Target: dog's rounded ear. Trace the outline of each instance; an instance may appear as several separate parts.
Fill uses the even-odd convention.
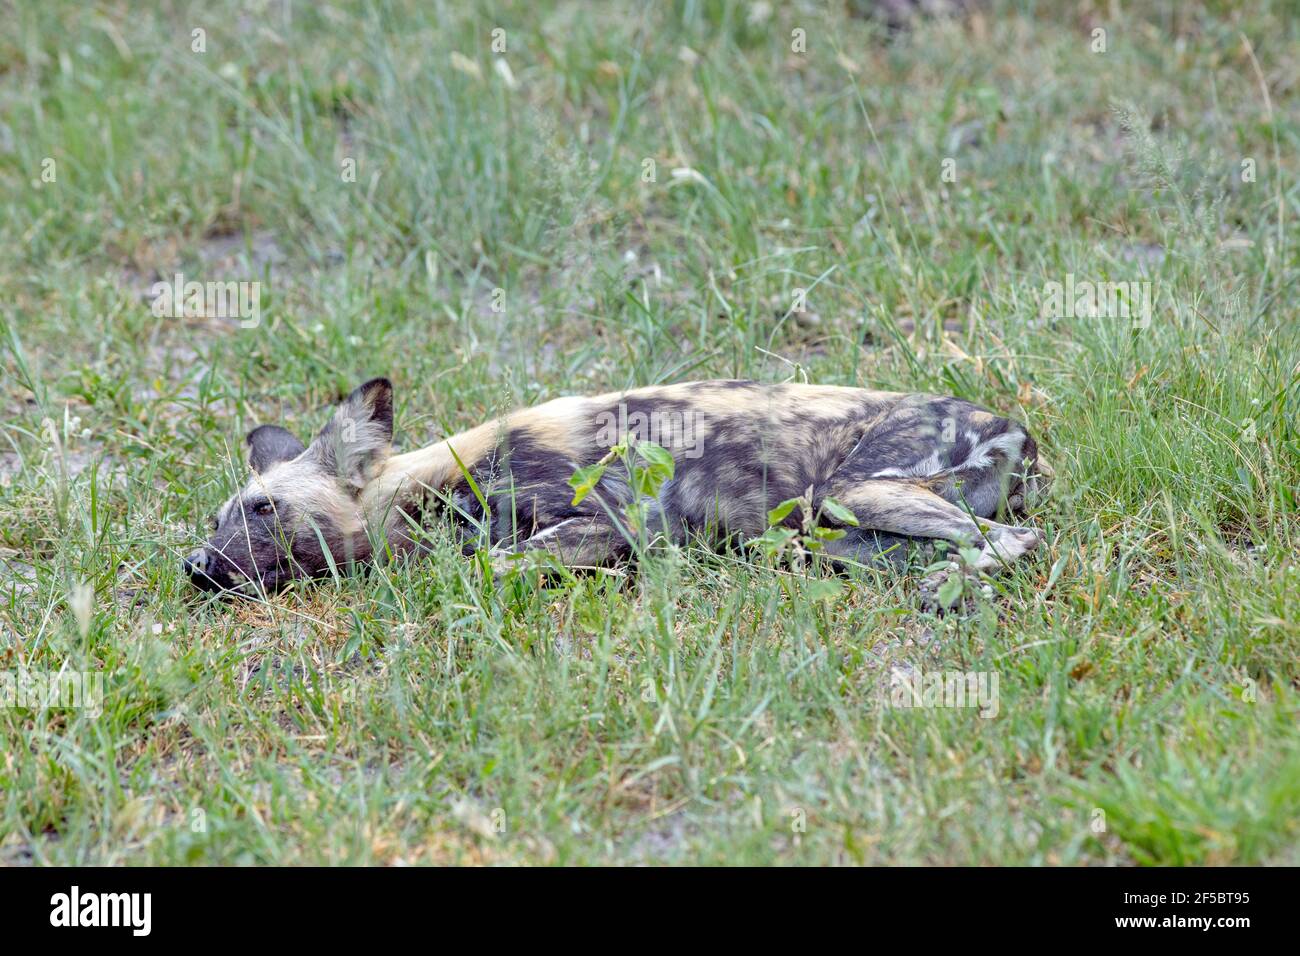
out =
[[[393,387],[391,381],[384,377],[376,377],[357,387],[341,404],[338,414],[351,416],[356,421],[367,421],[377,427],[386,441],[391,441],[393,430]]]
[[[249,432],[245,439],[248,446],[250,468],[257,472],[264,472],[275,465],[298,457],[305,449],[304,444],[295,436],[284,428],[272,425],[262,425]]]
[[[357,387],[339,405],[330,421],[315,438],[311,447],[313,453],[326,472],[334,475],[358,491],[367,484],[390,454],[393,429],[392,383],[386,378],[375,378]]]

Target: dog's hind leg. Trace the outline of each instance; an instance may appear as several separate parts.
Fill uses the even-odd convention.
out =
[[[567,567],[590,567],[607,565],[627,556],[630,550],[627,540],[610,519],[602,515],[588,515],[569,518],[542,529],[511,548],[497,547],[491,552],[494,568],[500,571],[509,570],[513,555],[535,550],[544,550],[553,554]]]
[[[892,567],[897,570],[903,570],[908,562],[910,552],[916,544],[916,540],[908,536],[887,533],[860,527],[856,528],[846,527],[844,536],[837,540],[824,542],[825,553],[842,566],[858,564],[880,568]]]

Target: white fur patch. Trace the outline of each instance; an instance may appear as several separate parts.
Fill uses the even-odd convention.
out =
[[[1015,463],[1023,447],[1025,434],[1017,430],[1011,430],[981,443],[978,434],[968,431],[965,436],[974,445],[966,460],[960,465],[955,467],[976,469],[986,467],[994,463],[993,452],[1001,452],[1008,462]]]
[[[964,461],[948,466],[943,465],[941,452],[937,449],[925,458],[908,466],[883,469],[872,474],[870,478],[913,478],[930,477],[946,471],[983,468],[995,463],[995,453],[1002,453],[1007,463],[1015,463],[1023,448],[1025,436],[1023,432],[1011,430],[981,443],[976,432],[966,431],[966,438],[973,447]]]
[[[899,478],[920,477],[927,477],[945,470],[941,460],[940,453],[937,449],[924,459],[902,468],[887,468],[874,473],[868,477],[877,478],[895,477]]]

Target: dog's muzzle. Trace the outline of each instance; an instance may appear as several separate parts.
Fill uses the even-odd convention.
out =
[[[207,549],[200,549],[183,558],[182,565],[184,571],[190,579],[191,583],[202,590],[220,590],[222,585],[209,575],[210,563],[210,557]]]

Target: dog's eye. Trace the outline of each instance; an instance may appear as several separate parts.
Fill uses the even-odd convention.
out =
[[[273,503],[268,500],[257,503],[253,508],[254,515],[264,516],[272,514],[274,510]]]
[[[212,532],[217,531],[219,526],[218,516],[214,515],[209,518],[208,523]]]

